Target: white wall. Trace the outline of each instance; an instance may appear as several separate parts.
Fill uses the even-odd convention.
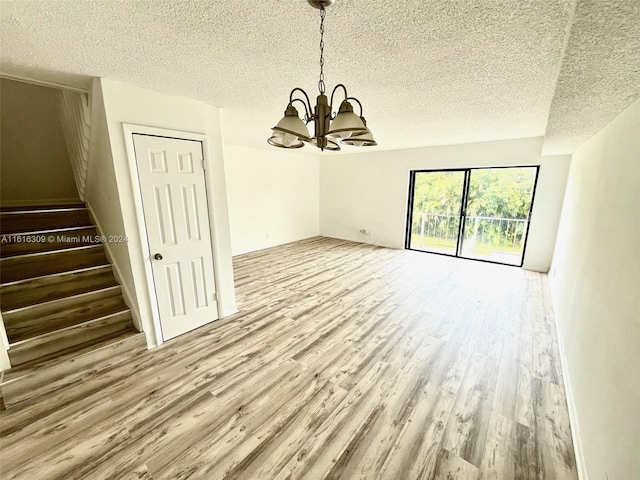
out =
[[[540,168],[531,219],[523,267],[530,270],[545,272],[549,270],[552,260],[569,170],[571,162],[571,155],[559,155],[557,156],[546,156],[539,159]]]
[[[120,272],[123,284],[132,294],[132,307],[137,311],[147,336],[148,344],[153,347],[156,337],[152,317],[152,307],[149,301],[146,271],[149,259],[144,257],[135,208],[136,190],[132,181],[124,136],[123,123],[127,123],[203,134],[207,135],[210,162],[206,170],[207,182],[212,188],[209,198],[210,216],[214,232],[213,241],[215,253],[217,291],[221,316],[226,316],[236,311],[223,156],[220,134],[219,112],[217,108],[194,100],[159,93],[127,84],[106,79],[95,79],[92,91],[92,140],[88,178],[87,199],[105,235],[123,235],[128,237],[128,243],[114,243],[109,245],[113,260]],[[101,120],[94,117],[103,115]]]
[[[319,235],[319,155],[281,149],[262,149],[225,145],[224,150],[225,168],[231,232],[232,252],[236,255]]]
[[[542,137],[470,144],[331,156],[325,154],[320,161],[320,231],[322,235],[356,241],[366,241],[393,248],[404,248],[409,171],[416,169],[449,169],[453,168],[531,165],[541,165],[524,266],[532,270],[547,271],[550,264],[570,158],[569,156],[541,157]],[[371,231],[371,237],[363,237],[359,232],[362,228]]]
[[[0,78],[1,146],[0,150],[2,165],[0,204],[7,206],[49,204],[80,201],[67,149],[57,104],[58,90]]]
[[[125,236],[125,229],[122,214],[122,208],[120,198],[119,183],[116,176],[111,147],[101,83],[94,80],[90,97],[91,125],[86,183],[85,200],[96,223],[102,235],[110,235]],[[141,322],[141,313],[136,294],[129,254],[129,246],[125,243],[109,243],[105,245],[109,259],[113,265],[116,277],[123,287],[125,300],[133,311],[134,322],[139,329],[146,329]]]
[[[573,157],[550,278],[551,287],[561,339],[564,347],[568,389],[573,428],[577,428],[588,477],[592,479],[628,480],[640,478],[640,307],[640,101],[637,101],[576,151]]]
[[[2,317],[1,312],[0,313],[0,372],[11,368],[10,360],[8,355],[9,343],[7,338],[6,331]]]

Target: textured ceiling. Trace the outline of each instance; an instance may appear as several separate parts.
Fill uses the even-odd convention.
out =
[[[338,0],[327,12],[325,43],[327,88],[343,82],[362,102],[369,125],[382,149],[389,149],[537,136],[544,134],[559,74],[562,65],[567,41],[592,48],[587,33],[576,37],[571,30],[576,0],[397,0],[377,3],[370,0]],[[302,0],[254,0],[8,1],[0,1],[2,28],[2,73],[87,87],[91,77],[107,77],[175,95],[190,97],[222,107],[223,140],[231,144],[266,147],[266,138],[283,113],[292,87],[300,86],[313,96],[317,95],[319,12]],[[571,100],[556,94],[557,122],[562,125],[563,109],[571,107]],[[552,129],[555,141],[562,142],[577,132]],[[569,73],[566,85],[571,85],[575,75]],[[613,3],[599,0],[585,3]]]
[[[559,154],[570,153],[614,118],[640,95],[640,0],[609,1],[599,0],[581,0],[577,5],[574,21],[550,114],[543,150],[543,154]],[[637,131],[640,136],[640,124]]]

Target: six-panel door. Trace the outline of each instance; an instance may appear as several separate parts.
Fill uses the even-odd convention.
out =
[[[167,340],[199,327],[218,318],[214,272],[204,172],[202,143],[198,141],[134,134],[134,143],[141,190],[144,215],[163,339]]]

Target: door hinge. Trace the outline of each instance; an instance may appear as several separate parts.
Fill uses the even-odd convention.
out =
[[[201,159],[202,165],[203,170],[206,170],[206,165],[204,159],[204,158]]]

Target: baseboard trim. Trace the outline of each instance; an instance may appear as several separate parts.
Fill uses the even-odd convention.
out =
[[[232,307],[224,309],[219,312],[220,316],[220,318],[224,318],[237,313],[239,312],[239,310],[235,305]]]
[[[319,235],[319,237],[322,237],[334,239],[347,241],[360,244],[380,247],[387,248],[395,250],[402,250],[406,249],[402,246],[393,246],[381,243],[379,243],[379,237],[377,236],[366,237],[360,233],[357,237],[341,236],[322,234]]]
[[[549,269],[549,267],[543,267],[528,265],[523,265],[523,269],[525,270],[537,272],[542,273],[548,273]]]
[[[108,242],[104,243],[106,255],[113,269],[116,280],[121,286],[124,300],[126,305],[131,309],[134,324],[139,331],[144,331],[142,328],[142,323],[140,320],[140,313],[135,307],[132,301],[133,296],[123,281],[123,276],[119,267],[115,261]],[[90,204],[86,203],[91,219],[96,227],[97,231],[100,236],[104,236],[104,232]]]
[[[572,438],[576,460],[577,471],[579,480],[588,480],[588,476],[585,462],[580,433],[579,424],[576,406],[567,364],[566,350],[564,344],[564,339],[560,328],[557,311],[551,294],[552,300],[553,312],[560,357],[561,368],[564,381],[564,386],[568,409]]]

